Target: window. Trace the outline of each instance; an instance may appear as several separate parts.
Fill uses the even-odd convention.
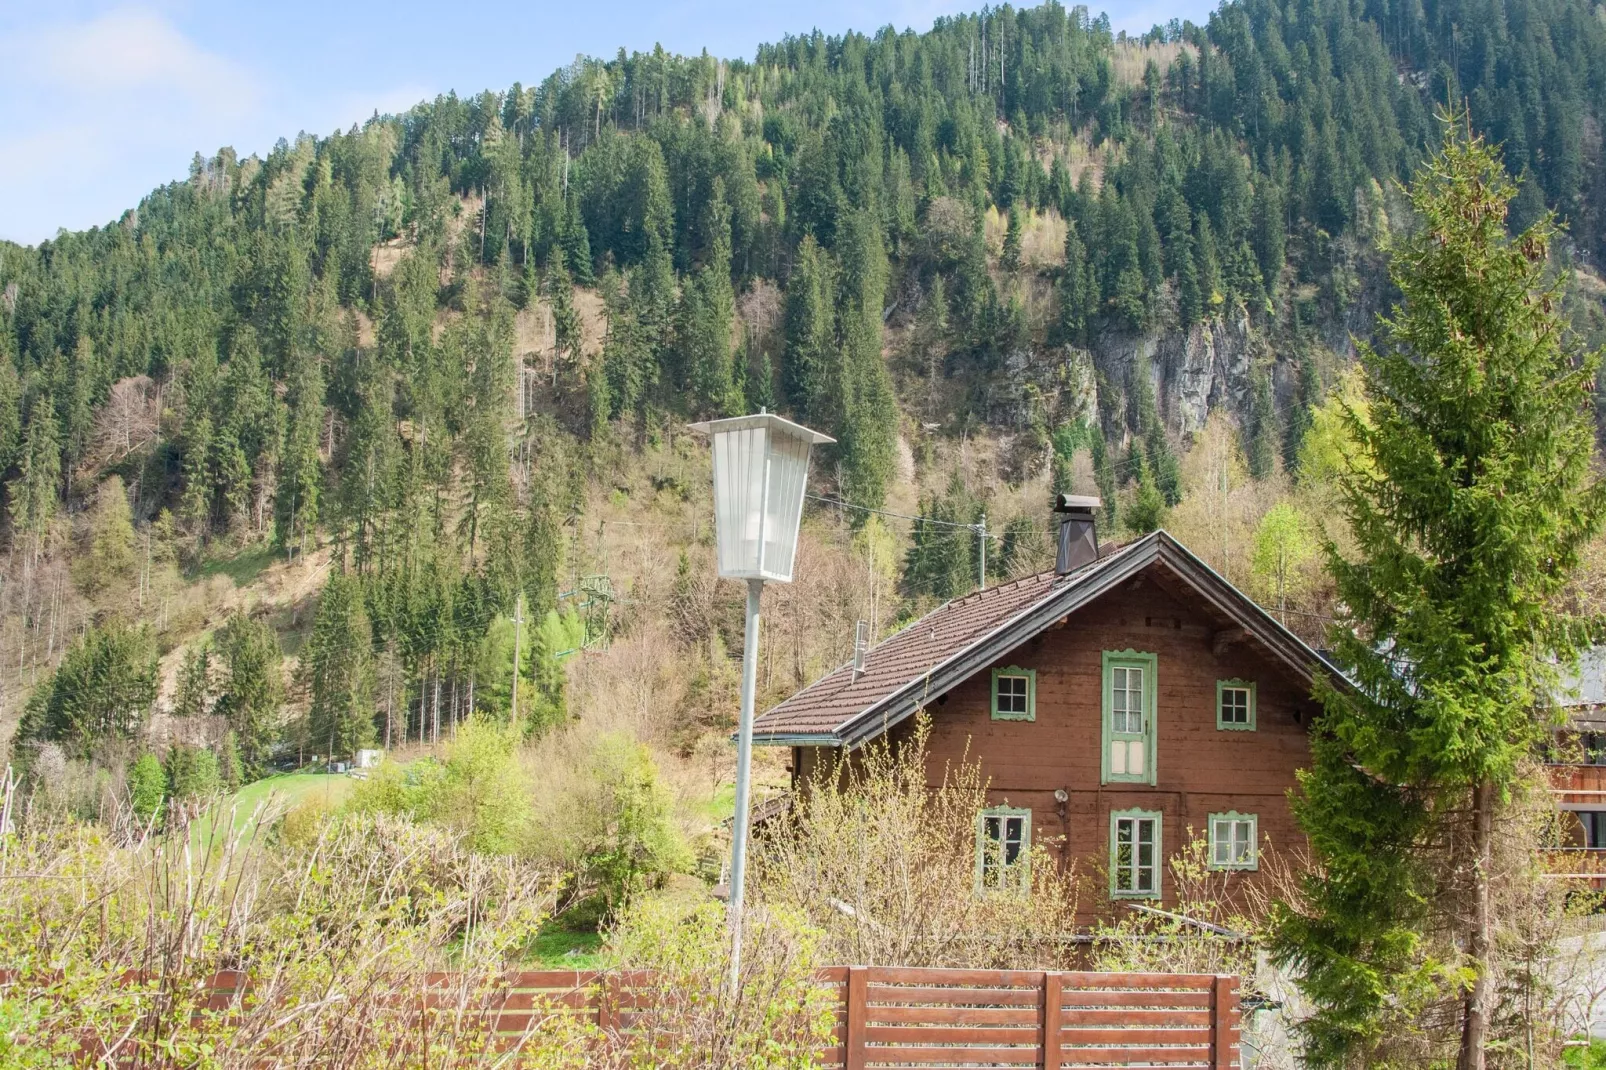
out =
[[[1256,692],[1254,683],[1237,680],[1225,680],[1217,682],[1217,727],[1223,730],[1254,730],[1256,725]]]
[[[1584,846],[1591,849],[1601,849],[1606,848],[1606,811],[1579,811],[1578,815],[1583,825],[1585,836]]]
[[[1111,895],[1115,898],[1160,898],[1160,849],[1161,815],[1156,812],[1132,810],[1111,813]]]
[[[1101,782],[1120,782],[1155,783],[1155,725],[1156,655],[1127,650],[1123,652],[1103,652],[1103,732],[1101,759]]]
[[[1583,765],[1606,765],[1606,735],[1594,732],[1585,732],[1580,735]]]
[[[978,889],[986,891],[1024,887],[1027,878],[1031,835],[1031,814],[1029,810],[1001,806],[980,811],[977,824],[976,873]]]
[[[1023,720],[1030,721],[1035,719],[1035,670],[1011,667],[992,670],[992,719],[997,720]]]
[[[1230,812],[1209,815],[1209,856],[1211,869],[1233,869],[1252,870],[1258,868],[1258,819],[1256,815]]]

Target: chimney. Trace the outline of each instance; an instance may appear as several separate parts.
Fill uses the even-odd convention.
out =
[[[869,625],[867,621],[859,620],[856,624],[852,678],[856,681],[864,672],[867,652],[869,645]]]
[[[1096,497],[1060,494],[1056,496],[1053,511],[1061,516],[1055,572],[1064,575],[1097,561],[1099,554],[1094,512],[1103,503]]]

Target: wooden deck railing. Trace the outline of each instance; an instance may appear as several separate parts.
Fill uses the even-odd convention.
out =
[[[1240,1019],[1238,978],[1206,975],[853,967],[825,967],[818,976],[835,1002],[835,1044],[820,1053],[822,1066],[839,1070],[936,1067],[1038,1067],[1053,1070],[1227,1070],[1239,1067]],[[529,971],[509,974],[491,992],[477,991],[470,1000],[495,1049],[517,1042],[520,1034],[539,1029],[555,1010],[590,1016],[609,1032],[632,1029],[653,998],[653,977],[637,971]],[[423,977],[423,989],[395,995],[421,1006],[455,1006],[463,1000],[455,974]],[[248,983],[243,974],[219,973],[205,1007],[224,1012],[243,995]],[[6,971],[0,971],[0,988],[22,980]]]

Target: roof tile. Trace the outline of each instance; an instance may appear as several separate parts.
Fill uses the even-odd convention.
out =
[[[1085,581],[1121,555],[1127,547],[1109,549],[1099,560],[1071,573],[1042,572],[957,598],[930,612],[869,651],[863,674],[855,679],[850,661],[765,712],[755,721],[755,735],[829,735],[872,706],[943,665],[1011,619],[1054,594]]]

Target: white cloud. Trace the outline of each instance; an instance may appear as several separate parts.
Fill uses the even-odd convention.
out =
[[[130,9],[110,12],[81,24],[57,24],[18,36],[6,51],[13,54],[21,73],[37,83],[77,97],[157,91],[175,93],[187,103],[207,111],[245,111],[261,99],[257,80],[242,66],[198,46],[161,15],[148,11]]]

